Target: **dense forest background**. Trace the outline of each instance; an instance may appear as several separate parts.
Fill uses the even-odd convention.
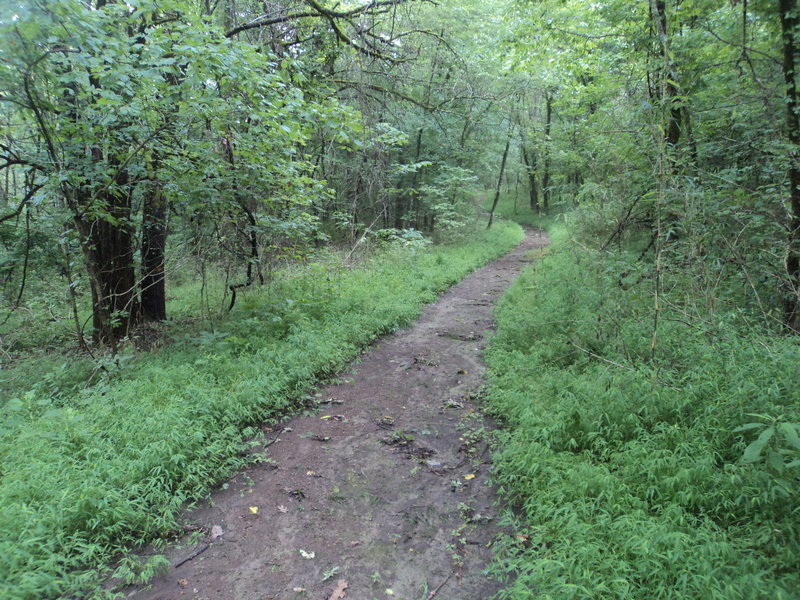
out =
[[[530,588],[554,598],[795,598],[797,591],[800,388],[800,120],[797,76],[800,13],[796,0],[653,0],[639,2],[570,0],[196,1],[33,0],[2,3],[0,17],[0,362],[4,550],[0,573],[11,598],[57,597],[90,584],[75,569],[95,568],[123,548],[168,532],[179,504],[243,462],[238,452],[254,421],[287,412],[298,389],[352,356],[353,349],[412,318],[414,304],[520,239],[509,220],[550,228],[554,250],[511,291],[498,316],[500,328],[492,355],[489,404],[507,428],[497,474],[518,531],[496,568],[515,579],[503,597],[524,598]],[[115,430],[121,405],[135,415],[142,397],[156,397],[164,425],[182,424],[180,468],[160,465],[173,449],[139,440],[148,451],[115,458],[112,442],[140,434]],[[154,383],[155,370],[177,384],[205,377],[211,420],[201,426],[162,400],[180,392]],[[257,378],[267,349],[278,374],[257,401],[215,405],[214,392]],[[163,467],[160,483],[120,492],[115,508],[108,501],[123,471],[151,474]],[[341,345],[322,348],[322,323],[341,321]],[[100,430],[112,445],[96,454],[79,448]],[[77,472],[65,474],[57,458],[74,449]],[[395,270],[385,289],[360,274]],[[179,372],[200,360],[215,375]],[[111,389],[117,418],[102,412]],[[208,443],[220,420],[231,430]],[[174,513],[152,514],[168,497]],[[156,567],[145,564],[129,571],[136,578]]]
[[[229,293],[264,282],[272,265],[330,241],[420,233],[445,236],[468,220],[474,190],[512,187],[536,211],[546,212],[556,205],[580,206],[590,229],[609,229],[603,248],[643,238],[642,258],[656,258],[659,282],[670,263],[695,272],[699,294],[720,296],[722,280],[747,286],[750,294],[733,302],[759,304],[759,318],[776,326],[797,328],[799,199],[793,149],[798,140],[794,67],[796,19],[792,3],[752,2],[603,3],[443,3],[389,1],[330,6],[313,2],[246,4],[33,2],[9,7],[3,31],[3,290],[7,321],[24,319],[21,303],[38,301],[58,318],[71,314],[78,343],[115,345],[139,323],[167,317],[165,282],[201,267],[221,269]],[[81,313],[91,296],[92,323]]]

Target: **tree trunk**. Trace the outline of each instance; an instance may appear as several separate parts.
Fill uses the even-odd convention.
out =
[[[683,133],[689,148],[689,165],[696,169],[698,161],[698,152],[692,129],[691,116],[687,98],[682,98],[681,81],[677,66],[672,58],[670,48],[666,0],[650,0],[650,6],[653,20],[658,38],[663,63],[662,72],[660,76],[662,93],[661,98],[667,110],[667,119],[665,137],[667,145],[668,159],[672,173],[676,175],[679,170],[680,162],[676,154],[676,150]]]
[[[167,235],[166,216],[166,201],[160,183],[156,182],[145,198],[143,204],[143,215],[141,253],[142,258],[141,271],[141,310],[143,319],[153,321],[162,321],[166,319],[165,264],[165,252]]]
[[[130,219],[130,197],[117,198],[110,196],[107,200],[107,215],[100,217],[88,217],[85,213],[74,218],[90,277],[92,295],[93,339],[95,343],[110,346],[116,351],[117,342],[128,335],[140,317],[140,308],[137,296],[137,284],[134,264],[133,229]]]
[[[152,152],[152,161],[148,166],[150,174],[150,183],[143,202],[142,214],[141,269],[141,309],[143,319],[154,321],[166,321],[165,257],[167,238],[167,200],[163,191],[164,181],[160,179],[163,158],[161,149],[155,148]],[[171,86],[170,93],[179,89],[182,78],[173,73],[163,73],[164,81]],[[175,139],[174,124],[166,115],[163,119],[164,132],[179,145]]]
[[[797,0],[780,0],[780,14],[783,45],[783,72],[786,86],[787,102],[787,133],[791,145],[789,171],[789,236],[786,259],[787,283],[784,293],[784,323],[795,332],[800,332],[800,155],[800,117],[798,117],[798,101],[796,67],[797,42],[796,37],[800,20]]]
[[[536,174],[536,157],[535,153],[529,151],[523,138],[521,146],[522,146],[522,156],[528,179],[529,184],[530,204],[530,209],[539,212],[540,208],[539,204]]]
[[[672,167],[674,168],[674,150],[679,141],[681,133],[681,111],[675,99],[680,95],[674,75],[674,69],[669,51],[668,24],[666,9],[666,0],[651,0],[651,9],[663,62],[662,82],[665,95],[662,99],[667,107],[668,111],[668,117],[665,137]]]
[[[490,211],[489,220],[487,225],[487,229],[492,228],[494,213],[499,200],[500,192],[503,179],[512,136],[510,131],[509,134],[502,158],[499,177],[498,180],[492,206]]]

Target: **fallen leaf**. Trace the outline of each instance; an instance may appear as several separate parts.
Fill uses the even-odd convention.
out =
[[[310,470],[305,474],[308,476],[316,476],[316,472]]]
[[[394,594],[394,591],[390,588],[388,588],[385,590],[385,594],[391,596],[395,595]]]
[[[259,511],[259,507],[257,506],[251,506],[250,505],[249,510],[252,514],[258,514]]]
[[[466,480],[471,480],[475,478],[477,476],[474,474],[468,474],[464,476],[465,481]]]
[[[185,587],[189,585],[189,581],[186,579],[180,579],[178,582],[181,587]]]
[[[288,513],[288,508],[282,505],[279,505],[277,508],[278,511],[283,514]]]
[[[308,552],[304,550],[300,549],[299,552],[303,558],[307,559],[311,559],[315,558],[315,552]]]
[[[215,525],[213,527],[212,525],[210,536],[212,541],[215,540],[223,535],[223,530],[221,526]]]
[[[343,600],[345,596],[345,591],[348,587],[347,581],[343,580],[338,580],[337,585],[334,591],[328,600]]]
[[[291,590],[297,593],[302,593],[306,592],[306,589],[301,587],[295,587]]]

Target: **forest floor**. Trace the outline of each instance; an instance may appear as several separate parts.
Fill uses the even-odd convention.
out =
[[[167,600],[189,598],[197,600],[486,600],[501,586],[486,573],[501,528],[497,521],[496,495],[491,486],[490,433],[494,425],[480,410],[480,393],[484,378],[483,350],[493,329],[493,306],[530,258],[530,252],[549,243],[544,232],[529,229],[523,242],[508,254],[473,273],[426,308],[416,325],[378,341],[336,381],[315,390],[316,407],[276,428],[266,429],[269,459],[242,472],[183,518],[195,531],[165,551],[172,567],[144,588],[128,588],[125,595],[135,600]]]

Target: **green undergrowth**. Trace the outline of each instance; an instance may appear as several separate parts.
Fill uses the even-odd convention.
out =
[[[518,224],[501,223],[490,232],[477,234],[470,243],[421,249],[384,250],[357,268],[346,268],[329,259],[286,271],[270,287],[243,298],[231,315],[212,331],[196,331],[168,348],[115,365],[101,381],[70,396],[49,397],[39,388],[22,391],[3,408],[5,428],[0,438],[0,508],[0,597],[8,600],[99,597],[98,578],[109,573],[102,568],[122,551],[177,530],[176,518],[185,503],[208,493],[214,485],[258,456],[250,452],[262,422],[279,419],[302,407],[310,385],[320,377],[334,374],[378,336],[409,324],[418,316],[420,307],[473,269],[512,248],[523,236]],[[129,580],[151,574],[155,565],[126,560],[120,575]]]
[[[800,368],[800,340],[766,331],[734,313],[719,312],[703,321],[690,320],[677,305],[665,305],[657,328],[656,349],[653,353],[653,280],[647,277],[621,279],[620,273],[635,264],[635,258],[592,251],[570,240],[563,226],[552,230],[553,249],[514,284],[497,310],[499,329],[488,355],[491,374],[488,403],[504,425],[496,457],[495,480],[510,510],[506,522],[515,529],[501,550],[494,570],[508,578],[508,587],[496,597],[500,599],[779,599],[800,598]],[[665,285],[673,299],[680,296],[680,274],[666,274]]]

